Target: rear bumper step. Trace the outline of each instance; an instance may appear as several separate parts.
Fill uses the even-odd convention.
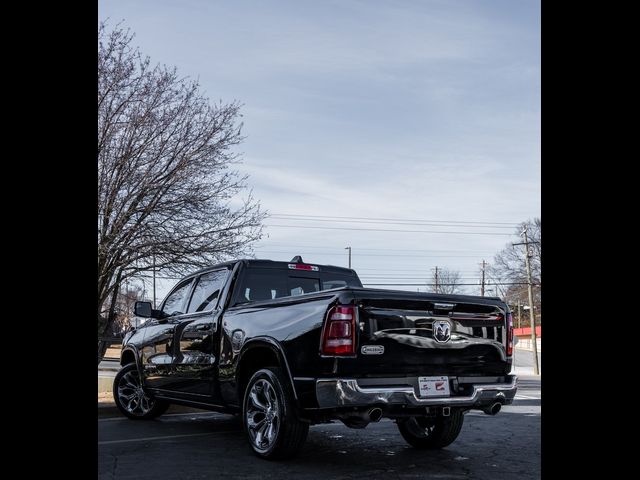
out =
[[[388,387],[370,386],[364,387],[359,385],[357,379],[321,379],[316,381],[316,396],[320,408],[331,408],[379,405],[403,405],[415,407],[432,406],[462,407],[482,410],[497,402],[504,405],[511,404],[517,390],[517,375],[508,375],[505,383],[489,383],[472,385],[472,390],[469,396],[454,396],[438,398],[426,398],[418,397],[414,388],[410,386],[400,386]]]

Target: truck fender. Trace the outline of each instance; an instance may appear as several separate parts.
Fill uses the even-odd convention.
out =
[[[123,366],[122,361],[123,358],[130,353],[133,354],[134,361],[135,363],[142,382],[144,385],[144,378],[142,369],[141,360],[138,349],[133,345],[128,345],[123,348],[121,353],[120,362],[121,366]]]
[[[259,336],[249,340],[244,344],[238,358],[238,364],[239,366],[243,358],[246,353],[256,347],[267,347],[275,353],[285,371],[293,392],[296,403],[298,403],[298,398],[293,379],[288,362],[284,353],[284,350],[277,340],[271,337],[265,336]]]

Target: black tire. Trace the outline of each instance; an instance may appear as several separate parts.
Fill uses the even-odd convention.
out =
[[[453,411],[452,409],[450,416],[446,417],[442,416],[434,417],[411,417],[397,422],[398,428],[403,438],[412,446],[419,449],[437,449],[445,447],[452,443],[458,436],[461,430],[464,420],[464,416],[461,410]]]
[[[168,402],[156,399],[150,396],[142,389],[138,370],[136,364],[132,363],[124,366],[117,374],[114,380],[113,387],[113,394],[116,406],[122,414],[131,419],[138,420],[155,418],[161,415],[167,410],[170,405]]]
[[[295,412],[293,392],[281,369],[276,367],[269,367],[258,371],[251,377],[245,390],[243,402],[243,424],[250,446],[256,455],[265,459],[284,459],[293,457],[303,445],[308,434],[309,424],[299,420]]]

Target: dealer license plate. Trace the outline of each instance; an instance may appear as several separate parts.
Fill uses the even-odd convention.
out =
[[[450,396],[449,382],[447,376],[437,376],[435,377],[418,377],[419,389],[419,393],[421,397]]]

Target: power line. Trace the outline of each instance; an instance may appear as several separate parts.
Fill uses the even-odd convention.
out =
[[[425,255],[403,254],[376,254],[358,253],[358,256],[388,257],[409,257],[432,258],[477,258],[477,255]],[[343,255],[343,253],[335,252],[313,252],[297,251],[295,252],[301,255],[317,255],[321,256],[332,255]],[[290,255],[291,251],[281,251],[261,250],[261,253],[268,253],[285,254]]]
[[[423,274],[419,273],[408,273],[404,274],[400,273],[395,273],[387,274],[389,273],[364,272],[359,274],[360,277],[369,277],[376,276],[374,277],[397,278],[423,278],[433,276],[425,271]],[[462,275],[458,278],[463,279],[476,280],[480,283],[482,278],[477,275],[466,274],[468,275]],[[441,276],[441,268],[439,268],[439,273]]]
[[[349,223],[352,224],[379,224],[402,225],[433,226],[458,227],[469,228],[487,228],[508,229],[512,230],[517,226],[513,225],[506,226],[504,225],[482,224],[473,224],[456,222],[444,223],[412,221],[393,220],[344,220],[334,218],[297,218],[285,216],[273,215],[268,215],[268,218],[283,220],[287,220],[311,222]]]
[[[423,283],[425,282],[417,283],[364,283],[363,281],[363,285],[386,285],[393,286],[391,285],[402,286],[435,286],[435,283]],[[442,286],[446,285],[453,286],[477,286],[477,283],[458,283],[452,284],[438,283],[438,286]],[[527,285],[523,282],[515,282],[513,283],[506,283],[503,285]]]
[[[418,230],[381,229],[344,227],[307,226],[295,225],[266,224],[263,226],[272,227],[294,228],[297,229],[301,228],[308,229],[317,229],[340,230],[363,231],[395,232],[398,233],[424,233],[447,234],[474,235],[512,236],[512,234],[505,233],[485,232],[473,232],[451,231],[440,231]]]
[[[429,267],[424,267],[426,268],[416,270],[412,269],[394,269],[372,268],[358,268],[357,271],[360,272],[390,272],[393,274],[397,273],[416,274],[429,270]],[[477,270],[454,270],[458,273],[463,274],[477,274]],[[368,273],[362,273],[366,275]]]
[[[180,280],[186,277],[172,277],[155,275],[156,280],[157,279],[166,280]],[[136,278],[153,278],[153,276],[151,275],[137,274],[133,277]]]
[[[417,222],[415,223],[426,222],[449,224],[490,225],[507,225],[512,227],[516,227],[521,224],[517,222],[494,222],[472,221],[440,220],[416,219],[383,218],[377,217],[361,217],[339,216],[319,215],[297,214],[271,213],[270,216],[289,217],[294,218],[294,217],[317,218],[334,219],[357,220],[389,221],[394,221]]]
[[[359,275],[360,280],[375,281],[387,280],[394,281],[421,281],[423,282],[427,279],[424,277],[398,277],[376,276],[363,276]],[[480,279],[474,278],[461,278],[460,281],[475,282],[474,285],[478,286],[481,282],[480,283]],[[438,285],[440,285],[440,276],[438,280]]]
[[[375,283],[363,282],[363,285],[370,285],[374,286],[379,285],[394,286],[392,285],[401,286],[435,286],[435,283],[427,283],[423,282],[415,283]],[[452,284],[438,283],[438,286],[452,285],[463,286],[476,286],[479,284],[477,283],[458,283]],[[181,280],[185,277],[175,277],[157,276],[156,274],[156,279],[167,280]],[[527,282],[502,282],[501,285],[528,285]],[[136,278],[152,278],[152,275],[136,275],[135,279]],[[537,286],[535,283],[533,286]]]
[[[370,248],[358,247],[358,250],[367,251],[377,251],[414,252],[432,252],[477,253],[479,257],[483,254],[493,254],[493,252],[486,250],[469,250],[465,249],[461,250],[437,249],[403,249],[381,248]],[[272,246],[281,247],[285,247],[293,249],[303,248],[322,249],[330,249],[341,250],[343,247],[339,245],[334,246],[328,245],[315,245],[297,244],[273,242],[266,243],[268,244],[253,248],[255,249],[269,248]]]

